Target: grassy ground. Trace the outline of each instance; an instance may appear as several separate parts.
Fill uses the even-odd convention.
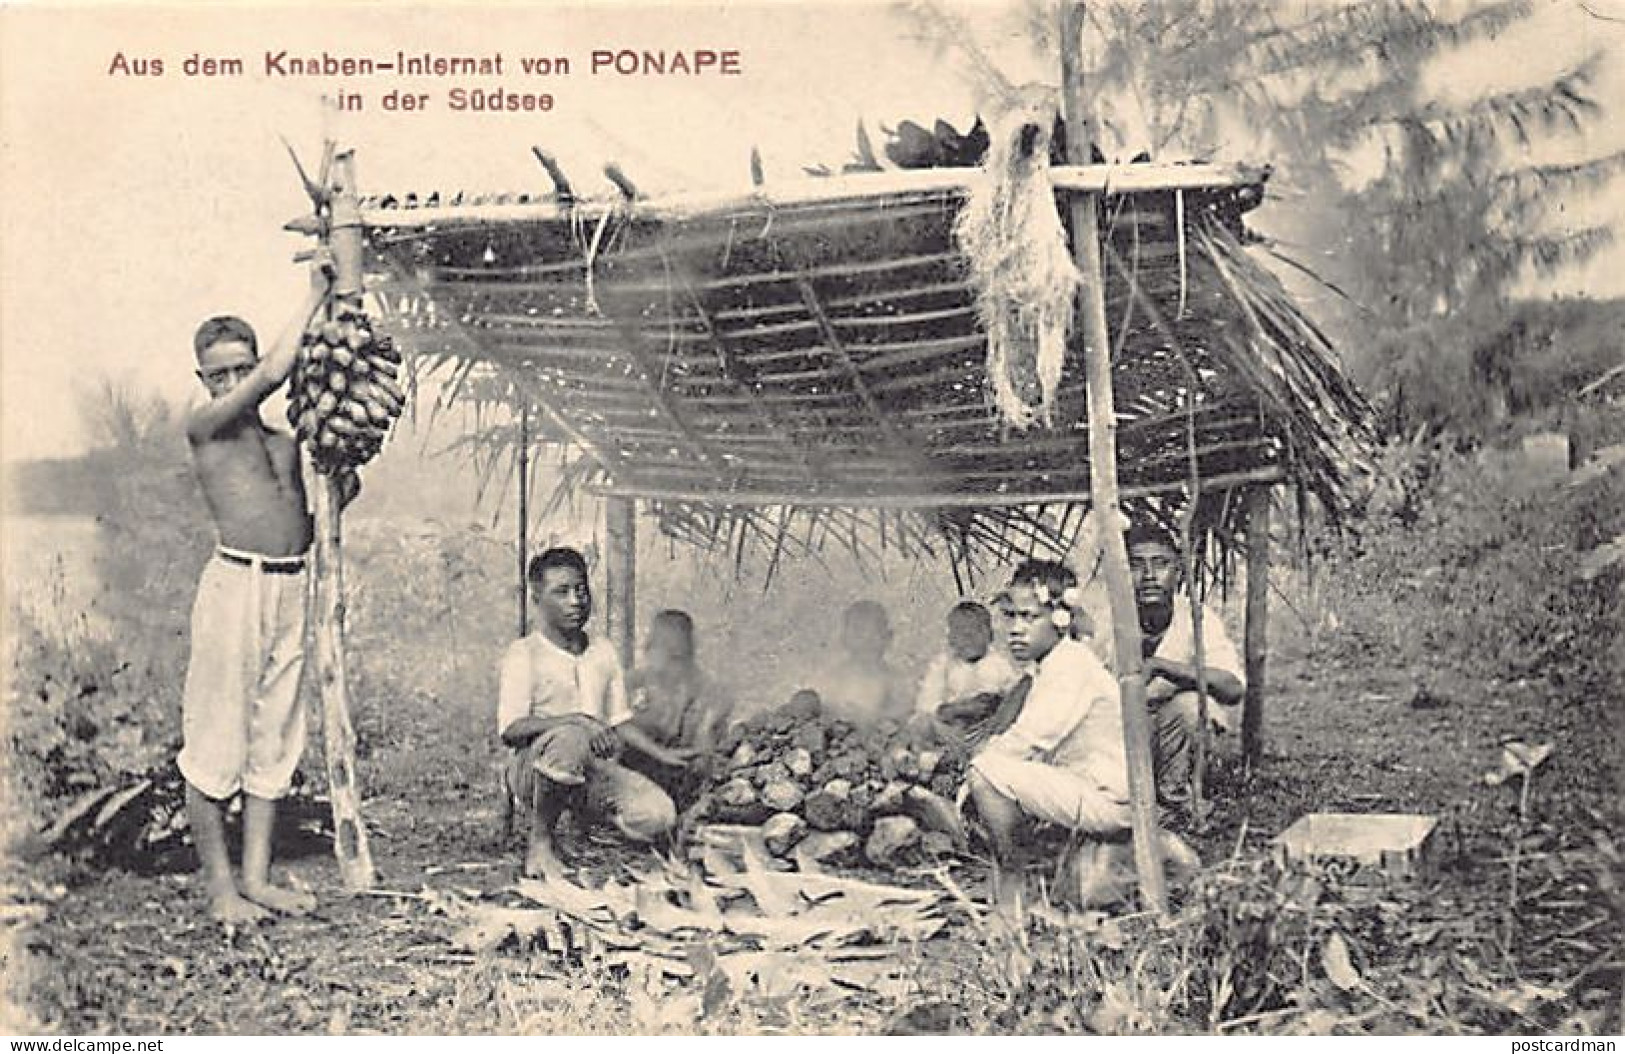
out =
[[[513,945],[472,955],[456,948],[440,897],[483,897],[512,882],[516,851],[499,843],[491,717],[495,658],[512,631],[511,552],[475,531],[406,532],[371,523],[353,533],[353,649],[363,780],[384,894],[346,896],[325,852],[289,857],[288,872],[321,894],[320,915],[227,935],[202,920],[194,875],[92,871],[55,857],[10,868],[8,979],[14,1029],[56,1032],[371,1032],[1140,1031],[1619,1031],[1622,927],[1618,850],[1620,680],[1608,657],[1618,638],[1617,578],[1578,584],[1573,567],[1621,512],[1617,481],[1600,491],[1527,482],[1506,466],[1463,460],[1444,467],[1420,518],[1405,527],[1382,519],[1332,545],[1312,581],[1284,572],[1272,614],[1268,761],[1250,777],[1226,757],[1215,771],[1215,814],[1194,836],[1212,867],[1179,893],[1171,919],[1063,917],[1042,906],[1006,921],[958,915],[943,939],[896,951],[908,979],[902,994],[839,990],[775,997],[736,988],[714,1000],[702,980],[663,983]],[[898,664],[916,668],[934,642],[936,618],[902,619],[904,610],[943,611],[947,587],[921,570],[792,569],[771,591],[652,553],[643,563],[642,606],[685,605],[708,627],[712,663],[750,700],[776,701],[816,654],[840,598],[878,594],[899,616]],[[1264,860],[1267,840],[1305,811],[1422,811],[1442,818],[1438,875],[1419,886],[1372,890],[1276,874]],[[28,691],[58,709],[89,683],[108,709],[166,690],[165,662],[148,657],[139,678],[84,644],[62,656],[43,639],[13,657],[12,717]],[[1507,738],[1554,745],[1520,811],[1520,784],[1485,785]],[[13,793],[39,796],[45,782],[18,731],[42,735],[40,715],[13,726]],[[588,872],[601,876],[620,866],[615,853],[589,845]],[[983,867],[970,859],[951,871],[967,889],[979,889]]]

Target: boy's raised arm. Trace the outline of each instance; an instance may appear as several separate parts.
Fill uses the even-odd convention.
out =
[[[256,408],[287,379],[295,363],[302,336],[311,319],[324,301],[331,283],[330,256],[323,254],[313,263],[311,286],[304,303],[276,340],[269,352],[260,358],[251,371],[231,390],[198,406],[188,417],[187,437],[194,442],[215,436],[246,412]]]

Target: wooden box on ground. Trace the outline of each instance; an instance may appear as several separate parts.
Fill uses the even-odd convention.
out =
[[[1351,874],[1375,877],[1379,874],[1398,879],[1425,879],[1431,875],[1436,859],[1437,817],[1412,814],[1375,814],[1311,813],[1300,818],[1274,840],[1274,849],[1282,865],[1307,862],[1346,866]]]

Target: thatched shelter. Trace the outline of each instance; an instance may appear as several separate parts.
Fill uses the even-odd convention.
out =
[[[566,442],[581,452],[575,477],[602,494],[642,500],[670,535],[707,545],[763,543],[777,556],[834,541],[856,548],[946,549],[957,573],[974,573],[980,558],[1066,552],[1089,499],[1085,381],[1076,362],[1064,368],[1049,423],[1014,428],[989,398],[988,341],[954,225],[977,170],[940,168],[814,178],[740,195],[577,201],[562,180],[554,194],[441,204],[439,197],[366,198],[362,215],[390,326],[429,363],[450,365],[452,390],[498,388],[536,415],[529,440]],[[1198,536],[1222,544],[1244,534],[1240,489],[1289,482],[1335,512],[1366,463],[1366,404],[1342,374],[1326,338],[1294,307],[1276,279],[1249,256],[1243,216],[1262,202],[1268,171],[1240,165],[1060,165],[1049,171],[1057,197],[1099,192],[1124,498],[1172,522],[1190,492],[1200,493]]]
[[[636,503],[644,502],[668,535],[743,554],[754,539],[778,557],[835,539],[851,548],[933,549],[943,541],[962,587],[982,556],[1067,555],[1091,503],[1113,514],[1126,503],[1183,529],[1191,555],[1248,553],[1244,751],[1260,758],[1270,489],[1286,482],[1336,515],[1367,460],[1367,405],[1339,370],[1331,345],[1247,251],[1243,215],[1261,203],[1268,171],[1232,165],[1056,165],[1084,155],[1045,105],[1014,108],[988,142],[982,167],[867,172],[767,188],[744,195],[645,199],[614,165],[604,171],[620,198],[584,203],[549,156],[535,151],[553,184],[551,200],[441,201],[439,195],[355,201],[385,320],[429,365],[450,365],[449,392],[498,397],[517,412],[517,432],[497,437],[523,460],[536,441],[555,441],[578,451],[568,478],[606,496],[605,627],[627,667],[634,657]],[[1164,903],[1138,634],[1123,544],[1112,534],[1101,553],[1116,640],[1137,865],[1148,904]],[[1082,99],[1075,63],[1062,53],[1069,95]],[[941,140],[961,149],[967,139],[941,124]],[[1113,465],[1092,482],[1091,455]],[[875,161],[860,128],[860,160]]]

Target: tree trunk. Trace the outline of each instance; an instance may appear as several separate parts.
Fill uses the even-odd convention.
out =
[[[1103,569],[1111,603],[1132,817],[1134,855],[1142,895],[1151,911],[1162,912],[1167,894],[1157,841],[1158,829],[1139,624],[1123,533],[1117,529],[1121,508],[1117,477],[1116,425],[1099,235],[1097,194],[1085,193],[1071,197],[1070,215],[1074,258],[1083,278],[1078,315],[1084,340],[1088,404],[1089,453],[1092,505],[1105,526]],[[1068,160],[1075,164],[1087,163],[1092,121],[1087,118],[1080,52],[1085,10],[1080,2],[1065,8],[1062,39],[1063,107],[1067,131]]]
[[[529,436],[529,408],[527,404],[520,409],[519,433],[520,439],[517,460],[518,488],[518,525],[517,529],[518,569],[517,597],[518,601],[518,636],[522,638],[528,635],[528,559],[529,538],[528,534],[530,481]]]

